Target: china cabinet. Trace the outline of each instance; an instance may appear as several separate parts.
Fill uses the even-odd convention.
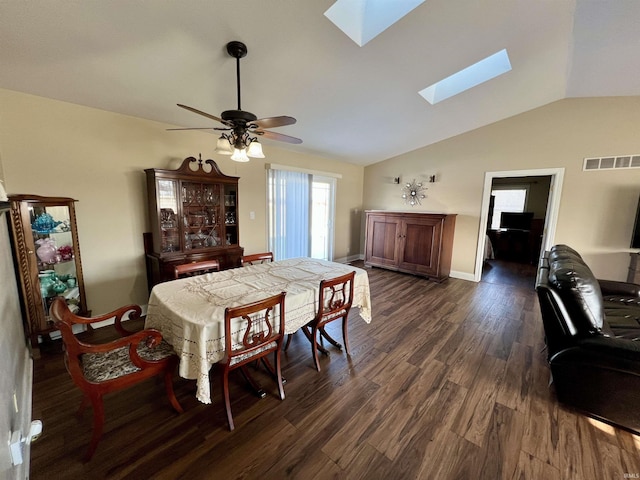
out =
[[[451,261],[456,214],[412,213],[381,211],[366,211],[365,265],[385,268],[427,277],[439,283],[449,277]]]
[[[76,224],[75,205],[76,200],[64,197],[45,197],[34,195],[10,195],[8,199],[10,206],[9,213],[12,245],[19,285],[26,332],[33,347],[37,352],[40,337],[49,335],[55,328],[48,309],[56,296],[64,297],[71,310],[82,317],[91,314],[87,309],[79,244]]]
[[[155,169],[146,169],[149,216],[152,234],[146,236],[145,243],[147,270],[149,288],[160,282],[174,279],[174,265],[217,258],[222,270],[240,266],[243,249],[239,244],[238,209],[238,177],[224,175],[213,160],[205,160],[188,157],[177,170]]]

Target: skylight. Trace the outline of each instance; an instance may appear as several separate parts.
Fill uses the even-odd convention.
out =
[[[357,44],[361,47],[392,25],[425,1],[424,0],[338,0],[323,14],[330,20]]]
[[[506,48],[496,53],[420,91],[419,94],[426,99],[429,103],[434,104],[467,90],[507,72],[512,69]]]

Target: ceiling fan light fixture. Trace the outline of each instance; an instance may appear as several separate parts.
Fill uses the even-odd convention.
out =
[[[231,155],[232,160],[242,162],[249,162],[249,157],[256,158],[265,158],[261,145],[253,135],[261,135],[265,138],[296,144],[302,143],[301,139],[264,129],[296,124],[296,119],[289,116],[270,117],[258,119],[255,114],[241,109],[240,74],[240,59],[247,55],[247,46],[238,40],[227,43],[227,53],[236,60],[237,109],[223,111],[220,118],[189,106],[177,103],[179,107],[224,124],[224,128],[212,128],[216,130],[223,130],[229,132],[221,134],[216,144],[215,153],[226,155]],[[203,129],[201,128],[181,128],[181,130]]]
[[[256,140],[252,140],[248,147],[247,154],[249,157],[256,158],[265,158],[265,156],[262,149],[262,145]]]
[[[234,148],[233,155],[232,153],[231,160],[238,162],[249,162],[249,156],[248,158],[246,149],[240,149]]]
[[[223,155],[232,155],[233,153],[229,140],[223,136],[221,136],[217,141],[216,147],[214,152]]]

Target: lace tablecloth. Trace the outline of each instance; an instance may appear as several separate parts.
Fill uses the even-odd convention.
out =
[[[320,281],[355,271],[353,308],[358,308],[359,316],[367,323],[371,322],[371,307],[368,275],[365,270],[348,265],[311,258],[297,258],[232,269],[158,284],[152,289],[144,328],[154,328],[161,331],[165,340],[172,345],[180,358],[179,373],[181,377],[197,381],[197,399],[204,403],[211,403],[209,380],[209,371],[212,365],[224,357],[224,311],[226,307],[233,307],[259,300],[285,291],[285,333],[294,333],[315,316]]]

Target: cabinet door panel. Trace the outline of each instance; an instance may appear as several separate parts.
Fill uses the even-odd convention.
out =
[[[177,195],[177,190],[178,184],[175,180],[160,179],[157,183],[157,191],[160,217],[156,220],[160,226],[161,236],[160,238],[161,244],[160,248],[161,252],[171,252],[180,250],[180,237]]]
[[[369,220],[368,228],[367,249],[367,262],[372,264],[383,265],[397,265],[398,261],[398,251],[396,247],[397,240],[399,236],[399,222],[397,219],[371,216]]]
[[[440,254],[439,249],[442,232],[442,225],[439,220],[425,219],[406,219],[402,234],[402,252],[400,260],[400,268],[418,273],[437,276],[438,274],[438,265]]]

